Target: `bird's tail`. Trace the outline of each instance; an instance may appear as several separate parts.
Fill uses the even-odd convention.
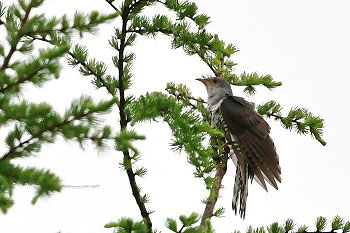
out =
[[[234,186],[233,193],[232,207],[235,213],[236,214],[237,214],[238,206],[239,204],[239,212],[240,216],[244,219],[245,218],[246,204],[248,193],[248,168],[247,166],[243,166],[243,167],[238,165],[237,167],[236,165],[236,173],[235,182]]]

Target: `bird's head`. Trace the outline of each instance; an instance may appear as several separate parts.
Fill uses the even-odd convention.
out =
[[[207,90],[209,99],[212,95],[212,97],[221,97],[222,95],[222,98],[228,95],[233,95],[232,92],[229,82],[224,79],[216,77],[211,77],[209,78],[202,78],[196,79],[204,84]]]

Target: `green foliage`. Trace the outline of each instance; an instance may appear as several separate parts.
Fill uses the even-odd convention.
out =
[[[167,218],[166,223],[166,227],[172,231],[175,232],[179,231],[176,229],[178,229],[176,220],[169,218]]]
[[[324,217],[321,216],[317,218],[316,223],[316,227],[317,231],[322,231],[326,228],[327,224],[327,219]]]
[[[299,227],[296,232],[301,233],[302,232],[306,232],[308,230],[308,226],[304,225],[303,225]]]
[[[225,208],[221,207],[217,209],[213,214],[213,216],[218,217],[223,217],[223,216],[225,212]]]
[[[197,14],[198,8],[195,3],[186,1],[181,2],[177,0],[166,0],[164,4],[167,8],[172,10],[177,13],[178,18],[182,20],[186,18],[190,18],[192,20],[196,23],[199,29],[202,29],[209,24],[209,21],[210,17],[204,14]]]
[[[134,155],[139,155],[139,151],[133,146],[131,142],[137,140],[144,140],[145,138],[145,136],[138,135],[135,131],[129,131],[123,130],[116,136],[115,140],[116,144],[115,143],[116,149],[116,150],[121,151],[126,151],[130,150],[134,152]]]
[[[136,222],[130,218],[123,218],[118,221],[109,223],[104,226],[106,228],[116,228],[114,232],[121,233],[148,233],[147,228],[143,221],[137,222]]]
[[[343,233],[350,232],[350,221],[347,221],[343,226],[343,227],[342,230],[343,228]]]
[[[323,131],[324,125],[324,121],[320,116],[315,116],[305,108],[300,108],[296,107],[291,109],[287,115],[288,116],[282,116],[282,107],[274,101],[269,101],[269,102],[257,106],[257,110],[260,115],[265,116],[270,118],[271,117],[276,120],[280,121],[283,127],[290,130],[294,130],[300,134],[309,134],[319,141],[322,145],[326,145],[326,142],[322,138]]]
[[[113,76],[106,74],[107,68],[106,64],[102,62],[99,62],[94,59],[88,59],[88,53],[87,49],[83,46],[76,45],[73,50],[70,54],[70,58],[68,60],[69,65],[74,66],[80,65],[79,72],[84,76],[90,76],[90,75],[94,76],[92,83],[98,88],[104,87],[113,97],[117,99],[116,95],[118,88],[118,80]]]
[[[130,105],[128,110],[131,114],[132,123],[134,124],[146,121],[155,121],[160,118],[166,122],[172,131],[174,138],[171,144],[174,150],[185,150],[188,155],[188,161],[197,168],[195,175],[198,177],[203,177],[206,182],[210,182],[206,178],[210,177],[215,165],[212,155],[212,147],[204,144],[206,135],[218,136],[222,136],[221,132],[212,128],[209,124],[201,120],[201,116],[193,109],[181,104],[174,98],[158,92],[144,95],[133,101]]]
[[[179,218],[182,224],[186,227],[191,226],[196,223],[200,220],[199,215],[196,213],[192,213],[192,214],[188,216],[183,215],[182,214]]]
[[[300,233],[311,232],[317,232],[321,233],[332,232],[340,232],[344,233],[349,231],[348,230],[346,224],[344,224],[344,219],[338,216],[334,217],[333,220],[330,221],[331,225],[331,231],[327,230],[326,229],[327,223],[327,219],[321,216],[317,218],[315,226],[315,230],[310,230],[309,232],[309,227],[303,225],[299,227],[295,230],[296,226],[296,225],[293,220],[289,219],[286,220],[283,226],[276,222],[265,228],[265,227],[254,228],[250,225],[246,232],[247,233],[281,233],[296,232]],[[349,224],[349,222],[346,223]]]
[[[281,226],[276,222],[274,223],[273,223],[268,227],[267,228],[267,232],[270,233],[282,233],[283,231],[283,227]]]
[[[294,229],[296,225],[292,219],[287,219],[284,225],[284,230],[286,233],[293,230]]]
[[[95,12],[85,15],[77,13],[70,21],[67,16],[47,18],[44,14],[32,14],[33,9],[42,6],[43,0],[19,0],[17,4],[12,5],[6,8],[2,2],[0,6],[0,25],[4,26],[7,35],[6,40],[0,43],[0,54],[2,62],[0,69],[0,127],[8,127],[8,132],[4,142],[8,150],[0,157],[0,209],[5,214],[14,203],[12,199],[13,189],[19,185],[30,185],[36,187],[36,193],[32,200],[34,205],[40,197],[47,196],[54,192],[59,192],[62,188],[60,179],[48,170],[34,168],[24,168],[19,165],[14,165],[13,159],[32,156],[40,152],[42,145],[54,142],[59,135],[67,140],[75,140],[82,146],[87,142],[91,142],[98,148],[105,148],[107,140],[114,139],[111,128],[107,126],[99,127],[99,116],[109,112],[113,106],[117,102],[116,98],[96,103],[89,97],[83,97],[74,101],[63,115],[58,114],[51,105],[44,103],[37,104],[26,101],[22,95],[22,89],[28,84],[40,87],[54,78],[59,79],[61,68],[60,60],[69,53],[71,40],[74,32],[79,32],[81,36],[85,32],[95,32],[99,25],[115,17],[119,14],[105,15]],[[55,45],[42,49],[37,49],[35,40],[48,41]],[[21,58],[14,58],[14,53],[22,54]],[[1,43],[7,42],[6,46]]]
[[[343,219],[339,216],[335,216],[331,222],[331,225],[332,231],[335,231],[343,228],[344,224],[344,219]]]
[[[238,76],[234,74],[231,76],[227,76],[227,80],[233,85],[242,86],[246,86],[246,87],[243,92],[246,92],[250,94],[255,94],[256,90],[255,86],[262,85],[269,89],[272,89],[282,85],[282,84],[283,83],[274,81],[270,75],[266,75],[260,76],[255,72],[250,74],[244,72],[244,73]]]
[[[258,85],[271,89],[281,86],[281,82],[274,81],[270,75],[259,75],[255,72],[236,75],[233,68],[236,64],[231,58],[238,50],[235,46],[220,39],[218,35],[209,33],[206,29],[210,19],[207,15],[199,13],[197,5],[193,2],[173,0],[123,0],[119,8],[113,5],[113,0],[105,0],[115,10],[115,14],[103,15],[96,11],[86,14],[76,13],[71,19],[67,16],[47,18],[44,14],[32,15],[32,10],[42,4],[43,0],[19,0],[18,3],[7,8],[0,2],[0,24],[6,28],[6,46],[0,41],[0,55],[3,62],[0,68],[0,127],[10,127],[5,140],[8,150],[0,159],[0,208],[4,213],[13,205],[12,192],[15,185],[34,185],[37,189],[33,203],[42,197],[61,190],[60,179],[49,171],[32,168],[23,168],[12,163],[12,159],[30,156],[39,152],[43,144],[54,142],[57,136],[76,141],[83,147],[86,142],[91,142],[98,148],[105,148],[107,140],[112,139],[115,143],[114,149],[123,153],[122,167],[126,170],[134,198],[139,208],[143,220],[138,222],[128,218],[106,224],[105,228],[115,228],[116,232],[154,233],[149,213],[145,206],[149,199],[146,194],[142,194],[135,177],[142,177],[147,171],[145,167],[135,168],[135,164],[140,158],[140,151],[134,146],[134,142],[146,138],[127,127],[144,122],[153,122],[160,119],[167,123],[173,134],[171,148],[176,151],[185,151],[188,156],[188,162],[196,168],[194,175],[203,179],[210,193],[204,204],[215,204],[221,186],[213,172],[226,163],[228,158],[224,151],[222,143],[223,132],[210,126],[210,115],[205,102],[202,98],[193,97],[189,88],[182,84],[167,83],[166,94],[160,92],[146,93],[137,98],[127,93],[132,85],[132,66],[136,56],[128,47],[134,45],[138,35],[154,37],[160,33],[169,36],[174,49],[182,48],[186,54],[199,56],[215,76],[221,77],[229,81],[232,85],[243,86],[248,94],[254,94]],[[73,102],[64,114],[60,115],[47,103],[33,104],[24,100],[21,91],[26,84],[32,84],[39,87],[53,78],[59,78],[60,70],[60,59],[69,55],[68,64],[78,68],[82,76],[91,76],[93,85],[97,88],[105,88],[111,96],[109,100],[96,103],[89,97],[83,97]],[[310,134],[325,146],[322,136],[323,119],[302,108],[292,108],[286,116],[282,116],[282,107],[273,100],[256,108],[261,115],[279,120],[286,129],[293,129],[302,134]],[[106,64],[90,57],[86,47],[72,42],[74,34],[94,33],[100,24],[108,22],[120,16],[121,26],[117,27],[108,44],[117,52],[111,59],[118,73],[110,76]],[[183,233],[215,232],[209,218],[222,216],[225,208],[219,208],[199,223],[201,216],[195,212],[188,216],[181,215],[178,220],[167,218],[166,223],[167,228],[174,232]],[[110,111],[115,103],[118,107],[120,120],[120,132],[114,136],[111,127],[99,125],[99,116]],[[296,224],[289,218],[283,226],[275,222],[266,228],[248,229],[248,233],[273,233],[292,232]],[[143,16],[141,11],[154,4],[160,4],[176,15],[177,19],[173,20],[166,15]],[[332,230],[350,231],[350,223],[336,216],[331,223]],[[318,231],[323,231],[326,226],[326,218],[319,217],[315,226]],[[36,49],[36,41],[45,42],[50,46],[42,50]],[[22,59],[13,60],[13,53],[21,53]],[[302,226],[296,231],[304,232],[309,228]]]
[[[87,15],[80,13],[75,14],[72,20],[71,20],[65,15],[60,18],[53,17],[51,18],[47,18],[42,14],[29,17],[31,10],[40,6],[43,1],[37,4],[32,1],[19,1],[19,5],[13,5],[9,7],[6,12],[6,21],[0,20],[5,26],[8,34],[7,39],[8,43],[16,50],[23,53],[31,52],[33,48],[32,42],[37,39],[42,40],[50,40],[55,42],[55,44],[60,44],[64,41],[69,41],[73,32],[78,32],[82,36],[84,32],[94,33],[99,25],[119,16],[118,13],[107,15],[103,15],[96,11],[94,11]],[[21,46],[17,46],[21,41]]]
[[[202,225],[198,226],[194,226],[200,221],[200,217],[197,213],[193,213],[188,216],[183,215],[179,216],[179,219],[181,224],[181,228],[179,230],[177,220],[169,218],[166,219],[166,227],[173,232],[182,233],[180,232],[189,233],[214,233],[214,231],[210,222],[211,221],[207,221]]]
[[[37,186],[37,190],[35,195],[32,201],[33,205],[41,196],[48,195],[53,192],[57,192],[61,190],[61,184],[59,178],[49,171],[45,170],[40,170],[33,168],[23,168],[19,166],[16,166],[7,161],[0,161],[0,189],[1,203],[0,207],[3,213],[6,213],[8,209],[12,206],[13,202],[11,198],[13,187],[18,184],[21,185],[33,185]]]
[[[0,92],[8,98],[12,97],[11,96],[19,94],[24,84],[29,83],[40,87],[46,82],[50,80],[52,77],[59,78],[60,69],[59,62],[58,64],[59,59],[66,55],[69,48],[67,45],[63,45],[57,48],[50,48],[45,50],[41,50],[38,57],[29,59],[25,62],[17,62],[11,65],[11,69],[13,69],[16,73],[13,77],[3,72],[0,73]]]

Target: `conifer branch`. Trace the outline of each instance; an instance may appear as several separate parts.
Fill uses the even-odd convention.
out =
[[[227,167],[227,155],[224,155],[215,160],[216,173],[214,179],[213,184],[210,190],[210,194],[205,203],[206,205],[203,213],[201,219],[201,226],[204,226],[206,224],[206,220],[211,219],[212,216],[214,216],[214,211],[216,203],[219,197],[219,193],[221,188],[222,179],[226,173]],[[182,104],[189,105],[195,110],[201,112],[204,121],[210,124],[210,119],[209,112],[203,104],[206,103],[203,99],[196,98],[191,95],[188,89],[181,84],[177,86],[175,84],[169,83],[166,89],[168,93],[174,96],[178,101],[180,100]],[[217,151],[215,147],[218,147],[222,145],[215,145],[212,147],[213,151]],[[196,105],[192,104],[190,100],[196,101]],[[217,156],[214,155],[213,158]]]
[[[83,55],[85,59],[87,57],[87,53],[88,52],[84,51],[82,47],[76,46],[74,51],[69,51],[68,54],[72,57],[70,58],[74,59],[69,61],[70,65],[76,66],[76,65],[80,64],[83,68],[89,72],[87,73],[82,71],[83,75],[93,75],[96,79],[101,85],[101,86],[96,83],[96,85],[98,88],[102,86],[114,97],[116,97],[114,88],[112,88],[112,86],[108,84],[102,75],[96,72],[96,69],[92,67],[90,63],[88,64],[84,59],[80,59],[79,57],[75,55],[77,52],[82,53],[86,53]],[[52,41],[48,39],[41,37],[36,37],[31,35],[27,35],[34,40],[38,40],[49,43],[54,45],[56,44]],[[8,89],[8,87],[5,88]],[[107,76],[110,77],[112,76]]]
[[[85,113],[84,113],[77,116],[76,116],[70,120],[66,119],[63,121],[59,123],[53,125],[49,127],[43,129],[26,140],[19,143],[18,145],[11,148],[10,149],[10,150],[1,157],[0,160],[1,161],[12,159],[17,157],[15,153],[16,153],[16,151],[24,147],[28,144],[32,142],[33,140],[38,139],[39,142],[40,140],[40,138],[44,133],[49,132],[54,132],[58,130],[64,126],[69,124],[73,122],[74,121],[79,120],[89,115]]]
[[[25,9],[25,14],[23,18],[21,20],[20,28],[18,32],[17,33],[15,40],[11,45],[9,52],[4,59],[2,66],[0,67],[0,71],[2,71],[8,68],[9,63],[12,56],[17,49],[17,46],[19,42],[23,35],[23,29],[29,17],[29,15],[33,7],[33,1],[35,0],[31,0],[26,10]]]
[[[221,187],[222,180],[226,173],[227,167],[227,159],[228,161],[227,155],[223,154],[225,155],[215,159],[216,172],[209,196],[206,201],[206,205],[201,219],[201,226],[204,226],[207,219],[211,219],[212,216],[214,216],[214,211],[216,203],[219,197],[219,193],[222,186]],[[201,112],[204,121],[210,123],[210,117],[207,108],[205,108],[203,104],[206,103],[203,99],[193,97],[190,93],[188,89],[181,84],[177,86],[175,84],[169,83],[166,89],[168,93],[172,95],[176,98],[181,101],[182,104],[188,104],[195,110]],[[215,147],[222,146],[220,145],[215,145],[212,147],[213,151],[217,151]],[[196,101],[197,105],[192,104],[189,100]]]
[[[255,86],[259,86],[260,85],[264,86],[269,89],[272,89],[278,87],[282,85],[282,84],[283,83],[274,81],[271,75],[265,75],[259,76],[256,72],[250,73],[243,72],[242,74],[238,75],[233,74],[231,75],[227,75],[226,80],[230,82],[232,85],[241,86],[246,86],[245,90],[243,91],[249,94],[254,94],[256,90]]]
[[[208,123],[210,123],[209,111],[208,110],[204,105],[206,102],[201,98],[195,98],[190,92],[189,88],[182,84],[176,85],[173,83],[168,83],[166,89],[165,89],[169,94],[173,96],[179,101],[186,106],[190,106],[193,110],[198,110],[201,114],[203,118],[203,120],[207,122]],[[192,101],[196,102],[195,103],[195,104],[191,102]]]
[[[42,50],[39,56],[27,63],[18,64],[16,67],[17,77],[4,79],[2,80],[2,84],[0,89],[0,93],[13,92],[15,93],[20,91],[20,85],[26,82],[30,82],[36,85],[40,85],[42,83],[46,80],[45,76],[49,76],[51,74],[58,78],[58,73],[59,67],[56,62],[58,59],[65,55],[68,50],[68,46],[63,46],[53,49]]]
[[[5,47],[0,43],[0,52],[3,62],[0,66],[0,90],[1,94],[0,103],[1,112],[0,117],[0,127],[5,126],[9,123],[14,123],[14,128],[8,132],[5,140],[8,150],[0,158],[0,210],[5,213],[14,203],[11,198],[16,185],[29,185],[37,187],[37,192],[32,201],[33,205],[41,197],[61,190],[61,183],[59,178],[49,171],[35,168],[24,168],[11,164],[11,159],[29,156],[39,152],[43,143],[53,143],[59,134],[66,140],[76,140],[82,148],[84,142],[91,141],[98,148],[106,147],[105,140],[115,140],[109,127],[97,128],[98,119],[96,115],[108,112],[116,102],[116,98],[96,104],[89,97],[73,102],[70,108],[66,111],[65,115],[61,116],[47,103],[34,104],[23,100],[20,92],[22,84],[29,83],[39,87],[53,77],[59,79],[60,71],[60,59],[68,53],[73,32],[78,31],[81,36],[83,32],[96,32],[97,26],[118,16],[118,14],[102,15],[98,12],[94,11],[87,15],[78,13],[75,14],[73,20],[69,20],[66,16],[48,18],[43,14],[30,17],[33,8],[40,7],[45,0],[21,0],[5,10],[4,4],[0,1],[0,24],[5,26],[7,42],[11,45],[5,55]],[[56,48],[38,49],[39,55],[34,57],[33,52],[36,47],[32,42],[38,40],[53,44]],[[15,52],[32,55],[30,57],[13,61]],[[6,12],[6,22],[1,18]],[[8,73],[6,69],[13,71]]]
[[[305,108],[292,108],[286,116],[282,116],[282,108],[280,104],[278,104],[274,101],[269,101],[269,102],[257,106],[257,110],[259,114],[263,116],[272,117],[276,120],[280,121],[283,127],[290,130],[294,129],[297,133],[302,134],[309,134],[312,136],[324,146],[326,145],[326,141],[322,139],[323,130],[324,126],[324,121],[320,116],[315,116]]]
[[[126,114],[126,103],[124,83],[124,58],[125,60],[124,54],[126,46],[127,24],[129,20],[129,15],[131,10],[129,5],[128,7],[127,5],[123,7],[121,14],[122,20],[122,27],[120,37],[120,45],[118,51],[118,58],[117,65],[119,78],[118,82],[119,96],[119,105],[120,127],[122,132],[127,130],[128,122],[128,118]],[[143,199],[140,192],[140,189],[137,184],[135,177],[136,176],[130,163],[130,167],[126,167],[126,170],[133,195],[140,211],[142,217],[145,222],[147,229],[147,233],[152,233],[152,222],[150,218],[150,214],[147,210]],[[123,150],[122,152],[124,156],[124,161],[131,161],[131,158],[129,150]],[[117,10],[109,0],[106,0],[109,5],[115,10]],[[142,0],[138,1],[141,2]]]
[[[1,88],[0,89],[0,93],[4,93],[9,90],[16,86],[17,86],[24,83],[25,82],[31,81],[40,71],[41,70],[36,70],[34,71],[25,77],[17,80],[16,82],[13,82]]]
[[[101,75],[97,74],[95,70],[90,67],[86,62],[82,61],[75,56],[74,52],[71,52],[70,50],[69,54],[77,63],[81,65],[86,69],[89,71],[89,75],[93,75],[112,96],[115,96],[115,91],[113,90],[112,89],[110,85],[108,85]]]

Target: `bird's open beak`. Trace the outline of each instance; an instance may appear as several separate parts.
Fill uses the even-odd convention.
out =
[[[211,79],[205,78],[199,78],[195,80],[202,82],[206,87],[211,81]]]

